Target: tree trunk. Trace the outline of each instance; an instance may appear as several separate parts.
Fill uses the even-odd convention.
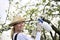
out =
[[[44,40],[46,40],[45,30],[43,29]]]
[[[56,32],[55,31],[54,39],[52,40],[56,40],[57,34],[56,36]]]
[[[60,40],[60,34],[59,36],[59,40]]]

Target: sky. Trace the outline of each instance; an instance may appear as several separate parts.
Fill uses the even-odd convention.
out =
[[[5,22],[7,15],[8,14],[4,11],[8,9],[9,5],[9,1],[7,0],[0,0],[0,24],[3,24]]]

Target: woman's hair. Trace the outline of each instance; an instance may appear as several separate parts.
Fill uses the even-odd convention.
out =
[[[13,27],[11,31],[11,38],[13,38],[13,34],[15,33],[15,27]]]

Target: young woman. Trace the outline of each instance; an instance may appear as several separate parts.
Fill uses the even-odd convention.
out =
[[[37,33],[35,39],[32,38],[23,33],[23,31],[25,23],[24,24],[25,18],[19,16],[15,16],[11,24],[9,25],[14,27],[12,29],[11,36],[12,40],[40,40],[40,36],[41,36],[40,30],[37,30]]]

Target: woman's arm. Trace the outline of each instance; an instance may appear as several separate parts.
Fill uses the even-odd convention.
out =
[[[37,31],[36,37],[35,40],[40,40],[41,36],[41,32]]]

